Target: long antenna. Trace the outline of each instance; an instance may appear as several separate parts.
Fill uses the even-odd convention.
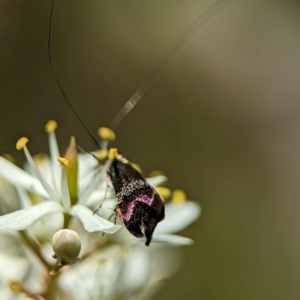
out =
[[[153,81],[164,66],[185,43],[198,29],[218,11],[223,7],[228,4],[231,0],[221,0],[216,3],[210,7],[205,11],[193,22],[189,25],[182,35],[179,36],[161,58],[155,67],[144,79],[134,93],[117,114],[111,122],[109,127],[113,130],[117,127],[120,122],[124,119],[129,112],[133,109],[143,96]]]
[[[93,135],[84,123],[81,118],[76,111],[74,107],[68,98],[65,92],[56,75],[54,71],[52,60],[51,51],[51,37],[52,21],[54,5],[54,0],[52,0],[51,6],[50,17],[49,25],[48,30],[48,55],[50,63],[51,71],[57,85],[58,86],[63,97],[72,110],[78,120],[88,134],[92,139],[97,146],[99,147],[99,143],[98,141]]]
[[[126,116],[136,105],[141,99],[153,81],[164,66],[195,32],[208,20],[217,12],[232,0],[220,0],[210,7],[205,11],[193,22],[189,25],[182,35],[180,35],[165,53],[161,58],[153,69],[149,73],[144,79],[136,90],[133,94],[112,120],[109,127],[114,131],[118,125]],[[54,0],[52,0],[49,25],[48,40],[48,52],[51,69],[53,75],[57,85],[59,88],[65,100],[71,108],[80,123],[98,147],[99,145],[97,139],[93,136],[82,120],[69,100],[54,71],[51,54],[51,36],[52,20],[54,5]]]

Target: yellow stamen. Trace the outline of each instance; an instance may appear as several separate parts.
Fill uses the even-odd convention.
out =
[[[101,150],[97,151],[97,156],[100,160],[105,159],[108,157],[108,150],[106,149],[99,149]]]
[[[113,159],[116,158],[117,154],[118,156],[118,152],[117,148],[113,148],[109,149],[108,157],[109,159]]]
[[[68,159],[62,158],[64,157],[60,157],[57,159],[58,161],[59,162],[64,166],[67,167],[69,166],[69,162]]]
[[[48,133],[55,131],[57,127],[57,122],[53,120],[49,120],[45,126],[45,131]]]
[[[186,195],[184,191],[179,189],[175,190],[174,190],[172,194],[172,202],[177,203],[181,203],[185,201],[186,199]]]
[[[171,194],[171,193],[170,189],[163,187],[157,187],[155,188],[156,190],[159,194],[161,196],[165,199],[169,198]]]
[[[114,131],[113,132],[110,128],[104,127],[100,127],[98,130],[98,135],[103,139],[111,141],[115,140],[116,137]]]
[[[11,291],[16,292],[23,292],[24,290],[24,289],[21,282],[16,280],[12,280],[14,281],[10,281],[8,284],[9,287]]]
[[[29,139],[25,137],[21,137],[17,142],[16,145],[16,149],[18,150],[22,150],[29,141]]]
[[[162,175],[166,175],[162,172],[164,171],[159,170],[156,170],[152,171],[149,175],[149,177],[153,177]]]

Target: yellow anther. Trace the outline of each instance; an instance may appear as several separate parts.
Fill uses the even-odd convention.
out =
[[[14,281],[10,281],[8,284],[9,287],[11,291],[18,292],[23,292],[24,290],[24,289],[21,282],[16,280],[12,280]]]
[[[116,137],[114,131],[113,132],[110,128],[104,127],[100,127],[98,130],[98,135],[103,139],[111,141],[115,140]]]
[[[166,199],[170,197],[171,193],[170,189],[169,189],[165,187],[157,187],[155,188],[156,190],[159,194],[161,196],[165,199]]]
[[[55,131],[57,127],[57,122],[53,120],[49,120],[45,126],[45,131],[48,133]]]
[[[141,168],[138,164],[132,163],[131,162],[132,167],[138,171],[138,172],[142,173],[142,169]]]
[[[18,150],[22,150],[29,141],[28,138],[24,137],[22,137],[17,141],[16,145],[16,149]]]
[[[97,157],[101,160],[106,159],[108,156],[108,150],[106,149],[99,149],[101,150],[97,151]]]
[[[166,175],[162,172],[164,171],[159,170],[156,170],[152,171],[149,175],[149,177],[153,177],[162,175]]]
[[[172,201],[176,203],[180,203],[185,201],[186,199],[186,195],[184,191],[179,189],[175,190],[174,190],[172,194]]]
[[[118,152],[117,148],[111,148],[110,150],[109,148],[108,157],[109,159],[113,159],[117,157],[118,153]]]
[[[64,166],[67,167],[69,166],[69,160],[65,158],[61,157],[60,157],[57,159],[58,161],[59,162]]]

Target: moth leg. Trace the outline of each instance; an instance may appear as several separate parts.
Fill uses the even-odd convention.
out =
[[[115,208],[114,211],[109,217],[108,220],[109,222],[114,215],[114,224],[116,225],[117,216],[117,212]]]
[[[98,207],[94,212],[93,210],[93,215],[99,211],[103,205],[104,201],[106,200],[108,191],[110,186],[110,177],[107,175],[105,179],[106,184],[106,188],[105,193],[103,199]]]
[[[108,220],[109,222],[114,215],[114,225],[116,225],[117,214],[117,210],[115,208],[114,211],[109,217]],[[105,233],[103,231],[102,235],[103,237]]]
[[[117,213],[115,211],[114,218],[114,225],[116,225],[117,215]]]

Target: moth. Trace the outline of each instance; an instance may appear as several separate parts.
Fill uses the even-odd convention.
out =
[[[152,236],[157,224],[163,220],[165,216],[165,208],[163,199],[147,182],[143,175],[132,166],[129,161],[119,154],[112,160],[108,174],[110,177],[118,201],[114,212],[118,215],[129,232],[136,237],[141,238],[146,236],[146,246],[150,245]],[[114,130],[129,112],[133,109],[143,96],[153,80],[164,66],[194,33],[219,10],[230,2],[230,0],[220,0],[206,10],[187,27],[183,34],[178,37],[142,82],[130,98],[121,109],[110,124],[109,128]],[[54,71],[51,53],[51,34],[52,18],[54,6],[54,0],[52,0],[50,16],[48,42],[48,54],[52,73],[58,87],[64,99],[72,110],[83,127],[99,148],[107,149],[108,140],[104,140],[104,144],[97,141],[88,129],[69,100]]]
[[[149,185],[143,175],[130,164],[122,155],[118,154],[113,160],[109,170],[109,175],[117,197],[118,202],[115,209],[116,214],[118,215],[129,232],[137,238],[142,238],[146,235],[146,241],[145,245],[149,247],[152,236],[157,224],[165,218],[165,212],[164,199]]]

